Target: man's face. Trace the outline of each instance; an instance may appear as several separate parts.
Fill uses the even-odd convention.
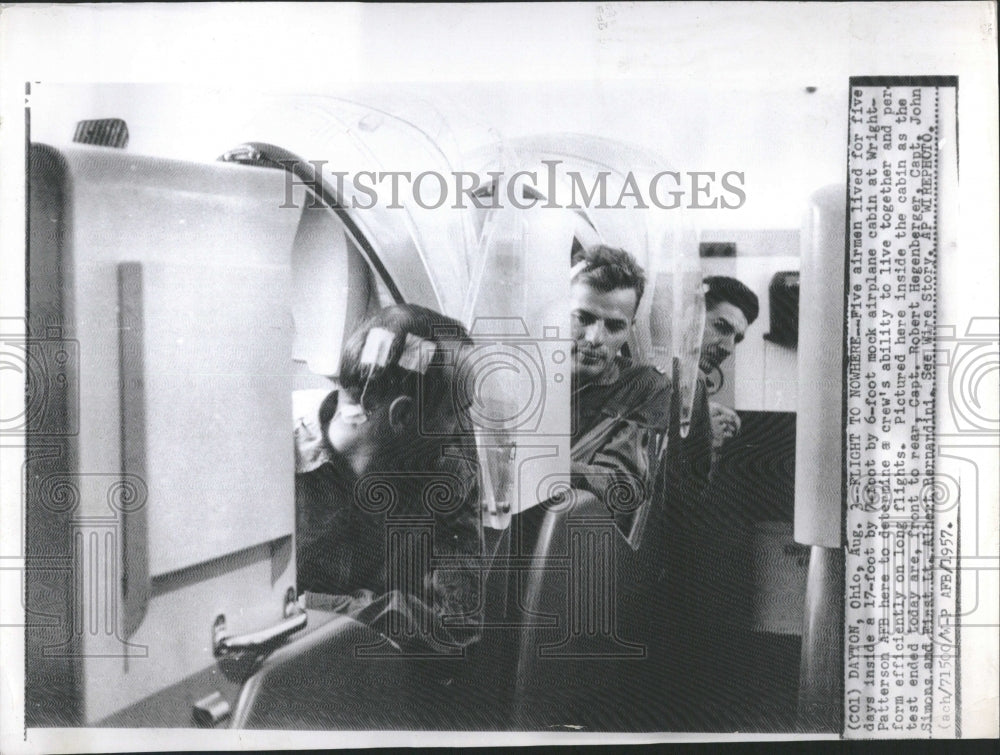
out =
[[[598,292],[583,280],[571,285],[573,353],[573,376],[581,384],[597,380],[613,369],[614,361],[630,334],[637,304],[636,291],[630,288],[615,289],[608,292]]]
[[[699,365],[702,372],[708,373],[717,368],[734,352],[735,346],[743,340],[748,324],[746,318],[741,309],[723,300],[707,310]]]

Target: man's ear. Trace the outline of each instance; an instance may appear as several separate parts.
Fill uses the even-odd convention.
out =
[[[389,409],[388,415],[390,426],[394,431],[399,432],[411,429],[416,424],[415,405],[413,399],[406,396],[399,396],[391,402]]]

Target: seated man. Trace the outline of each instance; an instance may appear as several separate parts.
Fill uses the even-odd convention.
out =
[[[706,323],[703,335],[699,368],[704,376],[718,369],[735,350],[736,346],[742,342],[747,329],[756,319],[759,313],[758,297],[745,284],[734,278],[723,276],[711,276],[704,279],[705,286]],[[739,432],[741,422],[735,410],[715,402],[709,402],[711,421],[713,454],[717,453],[722,446]]]
[[[468,644],[476,638],[480,577],[474,566],[481,549],[481,536],[477,463],[445,450],[473,446],[461,433],[466,406],[460,405],[459,352],[473,343],[458,322],[416,305],[392,305],[368,320],[345,344],[340,363],[339,388],[322,398],[315,410],[296,417],[296,548],[299,592],[306,592],[306,606],[343,612],[377,628],[399,645],[411,643],[425,650]]]
[[[625,251],[602,246],[575,252],[571,274],[574,424],[572,436],[571,482],[576,487],[590,491],[610,505],[627,504],[630,509],[650,497],[657,466],[660,442],[667,428],[671,390],[667,378],[654,367],[634,364],[627,355],[626,344],[634,326],[635,314],[645,286],[645,275],[632,256]]]
[[[682,440],[679,435],[676,416],[672,418],[665,463],[665,472],[670,489],[666,496],[680,505],[686,504],[695,509],[700,508],[702,496],[707,488],[720,451],[727,442],[739,432],[741,425],[739,416],[734,409],[708,399],[707,379],[720,368],[743,339],[747,328],[758,317],[759,305],[756,295],[740,281],[727,276],[712,276],[704,278],[706,315],[700,355],[698,381],[695,394],[689,435]]]

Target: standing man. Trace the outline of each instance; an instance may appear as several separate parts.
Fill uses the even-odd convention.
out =
[[[601,245],[576,252],[572,258],[571,283],[573,358],[573,392],[574,414],[571,477],[573,486],[588,490],[607,502],[628,500],[637,504],[649,498],[656,473],[660,443],[668,424],[670,387],[664,375],[651,366],[633,364],[626,346],[634,325],[637,308],[645,287],[645,273],[628,252]]]

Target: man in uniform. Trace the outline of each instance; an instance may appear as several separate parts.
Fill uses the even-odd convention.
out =
[[[758,297],[744,284],[735,278],[723,276],[712,276],[704,279],[705,286],[706,321],[701,348],[700,369],[703,374],[707,375],[718,369],[734,351],[736,346],[743,341],[747,327],[755,321],[759,313]],[[708,402],[711,421],[713,453],[717,453],[724,443],[737,434],[740,428],[740,420],[734,409],[715,402]]]
[[[571,282],[573,357],[573,395],[574,415],[571,477],[574,487],[590,491],[609,504],[634,506],[650,497],[657,468],[659,445],[666,430],[669,411],[670,387],[665,377],[653,367],[633,363],[626,348],[645,285],[645,274],[629,253],[602,245],[577,251],[572,260]]]
[[[648,644],[659,628],[648,620],[648,593],[650,568],[657,563],[658,544],[647,541],[645,532],[638,553],[634,549],[636,527],[649,519],[637,515],[669,503],[652,497],[669,416],[671,389],[668,379],[654,367],[635,363],[629,354],[628,343],[645,285],[645,273],[628,252],[602,245],[574,252],[571,273],[571,334],[574,342],[572,367],[574,424],[572,429],[571,480],[574,488],[592,492],[612,510],[619,535],[613,539],[614,581],[607,596],[616,618],[615,636],[630,644]],[[643,689],[634,657],[601,664],[599,685],[602,693],[620,701]],[[655,705],[627,711],[628,727],[645,727],[642,717],[656,710]]]

